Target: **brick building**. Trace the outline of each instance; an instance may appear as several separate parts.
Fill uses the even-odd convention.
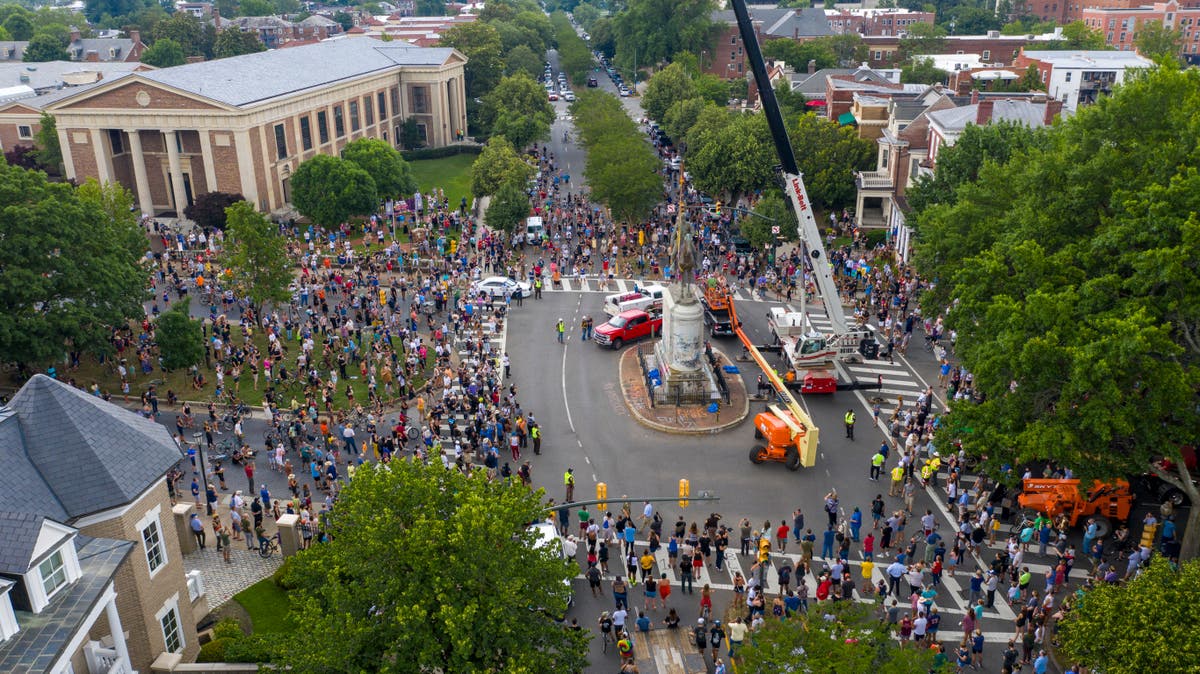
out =
[[[403,120],[414,118],[427,145],[437,147],[451,143],[457,131],[466,129],[464,74],[465,57],[450,48],[426,48],[359,37],[118,76],[90,89],[54,100],[44,108],[55,117],[68,178],[120,182],[136,194],[142,213],[180,212],[198,194],[215,191],[240,193],[264,212],[280,209],[290,202],[289,179],[301,162],[319,153],[335,155],[352,139],[373,136],[397,145]]]
[[[783,38],[804,41],[833,34],[823,9],[798,9],[753,7],[748,10],[760,45],[769,40]],[[735,15],[732,10],[719,10],[711,15],[712,20],[721,27],[708,47],[700,51],[701,68],[704,72],[727,79],[744,78],[750,72]]]
[[[1135,7],[1087,7],[1082,12],[1082,19],[1087,26],[1104,35],[1107,46],[1117,50],[1127,51],[1136,49],[1134,44],[1138,31],[1149,22],[1156,22],[1166,27],[1180,30],[1183,35],[1182,56],[1194,61],[1200,54],[1200,7],[1190,7],[1182,5],[1174,0]]]
[[[183,456],[169,432],[157,423],[41,374],[32,377],[0,412],[0,590],[0,672],[122,674],[147,671],[163,654],[191,661],[199,650],[195,622],[209,610],[198,581],[186,575],[165,475]]]
[[[1005,66],[1012,65],[1022,48],[1047,48],[1050,44],[1062,40],[1061,28],[1056,28],[1053,32],[1034,35],[1012,36],[1001,35],[999,31],[991,31],[983,35],[964,35],[946,36],[945,41],[945,52],[952,54],[977,54],[983,62],[994,65],[1001,64]],[[903,65],[905,56],[900,52],[900,39],[896,36],[864,36],[864,42],[868,50],[868,63],[873,67],[897,67]]]
[[[1023,50],[1014,65],[1023,70],[1032,65],[1036,67],[1049,96],[1062,102],[1066,110],[1073,111],[1079,106],[1095,102],[1100,95],[1110,93],[1114,85],[1123,81],[1128,70],[1151,67],[1154,63],[1130,51],[1106,51],[1102,50],[1082,51],[1049,51]]]
[[[911,25],[918,23],[933,25],[935,21],[935,12],[914,11],[900,8],[887,8],[857,9],[825,9],[825,15],[834,33],[841,34],[855,33],[864,36],[897,36],[906,32]]]

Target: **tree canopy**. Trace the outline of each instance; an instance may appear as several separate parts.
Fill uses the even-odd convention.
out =
[[[670,106],[676,102],[685,100],[696,96],[696,90],[691,76],[680,63],[673,63],[665,68],[659,71],[650,79],[642,96],[641,103],[643,109],[649,118],[661,122]]]
[[[1200,661],[1200,641],[1194,638],[1200,623],[1193,608],[1200,602],[1200,561],[1185,562],[1177,571],[1163,557],[1157,557],[1138,576],[1124,584],[1103,583],[1080,595],[1074,606],[1058,624],[1061,654],[1069,660],[1109,674],[1136,674],[1153,671],[1187,671]]]
[[[219,32],[216,36],[213,50],[216,58],[225,58],[264,51],[266,47],[258,38],[254,32],[245,32],[235,28],[228,28]]]
[[[1200,423],[1195,411],[1200,350],[1200,180],[1200,131],[1190,120],[1200,100],[1200,72],[1164,67],[1133,75],[1110,96],[1083,108],[1048,132],[1046,142],[1015,153],[1006,164],[984,163],[977,180],[957,186],[954,203],[928,206],[917,218],[916,262],[925,277],[939,280],[935,290],[926,294],[927,309],[938,314],[950,306],[945,325],[958,332],[957,350],[983,402],[954,402],[940,435],[958,440],[998,475],[1000,467],[1050,460],[1070,467],[1083,479],[1111,479],[1152,470],[1200,504],[1200,496],[1181,456],[1182,446],[1195,442]],[[1200,547],[1200,508],[1193,508],[1182,541],[1182,556],[1194,557]],[[1174,460],[1176,468],[1168,474],[1154,463],[1162,456]]]
[[[518,155],[509,141],[503,136],[493,136],[472,164],[472,192],[474,196],[479,197],[496,194],[502,185],[512,182],[523,183],[534,173],[533,168]]]
[[[534,142],[548,138],[555,113],[542,86],[524,72],[503,78],[484,99],[483,109],[484,125],[490,127],[492,133],[502,135],[510,141],[514,148],[524,149]]]
[[[588,150],[585,172],[593,199],[608,206],[614,217],[621,222],[633,222],[648,216],[663,195],[661,177],[658,172],[661,163],[617,98],[612,95],[595,90],[590,90],[581,94],[571,107],[584,147]]]
[[[171,370],[190,367],[201,362],[204,357],[204,336],[200,321],[192,319],[189,314],[189,298],[185,298],[160,315],[156,321],[155,338],[164,369]]]
[[[286,241],[279,232],[278,227],[269,221],[248,202],[240,201],[226,208],[226,244],[221,262],[231,275],[230,279],[239,296],[247,297],[258,311],[268,302],[286,302],[290,297],[288,286],[294,280],[293,266],[286,252]]]
[[[540,495],[515,482],[487,480],[478,470],[473,477],[432,464],[397,459],[388,465],[362,465],[342,492],[327,524],[332,540],[302,551],[290,562],[286,577],[296,630],[285,640],[276,664],[296,671],[412,673],[436,671],[451,674],[478,672],[577,672],[586,668],[587,634],[560,626],[553,618],[565,611],[569,580],[578,570],[549,547],[535,548],[536,534],[526,526],[545,517]]]
[[[177,41],[169,38],[163,38],[158,40],[152,45],[144,50],[140,59],[142,63],[161,68],[183,65],[186,61],[183,49]]]
[[[366,172],[375,183],[378,199],[392,198],[409,195],[417,190],[417,182],[409,164],[400,153],[383,140],[363,137],[352,141],[342,148],[342,158],[354,164]]]
[[[509,181],[501,186],[487,208],[485,215],[486,221],[489,228],[512,232],[530,213],[530,197],[521,181]]]
[[[371,175],[354,163],[340,158],[326,155],[317,155],[300,164],[292,178],[292,202],[298,210],[318,224],[326,226],[335,226],[347,221],[351,216],[369,214],[375,210],[379,201],[376,183]]]
[[[697,133],[690,134],[685,160],[697,188],[709,194],[722,194],[734,202],[742,195],[761,190],[773,182],[773,166],[778,162],[765,115],[760,114],[748,115],[734,113],[715,107],[711,109],[729,117],[727,122],[711,126],[700,126]]]
[[[142,316],[147,277],[139,261],[148,244],[132,210],[132,196],[117,184],[100,185],[92,179],[77,188],[68,184],[47,182],[46,174],[0,163],[0,248],[0,308],[6,320],[0,322],[0,353],[4,361],[29,366],[43,365],[61,356],[65,349],[101,353],[111,352],[110,329]]]
[[[65,48],[66,43],[57,36],[46,33],[39,33],[34,35],[27,45],[23,55],[23,61],[30,62],[66,61],[71,59]]]
[[[840,125],[814,113],[806,113],[795,118],[788,128],[798,167],[803,174],[806,188],[813,203],[822,208],[840,208],[853,203],[855,198],[854,172],[871,169],[875,164],[877,146],[873,141],[859,138],[855,128]]]
[[[937,169],[932,177],[921,175],[907,191],[908,204],[919,214],[934,204],[953,205],[957,198],[956,191],[961,185],[977,180],[983,166],[989,162],[1004,164],[1014,156],[1046,143],[1046,132],[1042,129],[1035,130],[1022,124],[1004,121],[984,125],[968,125],[953,145],[940,149],[937,156]]]
[[[1139,53],[1143,56],[1157,61],[1167,59],[1177,62],[1182,50],[1184,35],[1182,29],[1165,27],[1160,21],[1146,21],[1138,30],[1134,38],[1135,44]]]
[[[716,5],[712,0],[628,0],[624,9],[613,17],[613,31],[615,40],[617,65],[627,71],[671,60],[674,55],[684,51],[697,54],[707,47],[717,28],[710,17]]]

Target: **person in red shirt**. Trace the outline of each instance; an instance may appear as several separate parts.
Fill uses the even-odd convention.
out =
[[[776,544],[779,552],[785,552],[789,533],[789,527],[785,521],[782,521],[776,531]]]
[[[823,576],[817,589],[816,596],[819,601],[824,601],[829,599],[832,585],[832,581],[829,575],[827,574]]]

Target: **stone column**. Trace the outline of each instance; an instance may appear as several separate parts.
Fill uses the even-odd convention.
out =
[[[116,603],[116,598],[114,595],[105,605],[106,615],[114,648],[120,657],[124,658],[127,668],[132,669],[123,628],[117,608]]]
[[[238,168],[242,194],[246,200],[257,208],[261,208],[258,196],[255,167],[252,156],[250,136],[248,130],[237,130],[235,134],[236,151],[238,160]]]
[[[136,129],[127,129],[125,132],[129,140],[131,159],[133,164],[139,207],[143,215],[154,215],[154,211],[142,146],[140,140],[140,132]]]
[[[280,540],[280,546],[282,554],[285,558],[295,555],[300,550],[300,537],[299,526],[300,520],[298,515],[290,514],[286,514],[281,516],[277,522],[277,526]]]
[[[439,116],[441,120],[442,136],[442,145],[449,145],[452,141],[454,129],[453,124],[454,120],[450,119],[450,111],[448,98],[449,92],[449,88],[446,81],[439,81],[437,87],[439,94],[438,99],[438,104]]]
[[[59,141],[62,155],[64,172],[66,177],[70,179],[76,179],[71,141],[66,129],[60,127],[56,129]]]
[[[201,151],[201,157],[204,167],[206,183],[208,192],[215,192],[220,191],[217,183],[217,179],[210,135],[209,131],[202,128],[199,132]]]
[[[181,551],[181,554],[185,555],[195,551],[197,549],[197,545],[189,524],[190,516],[194,511],[194,505],[190,503],[177,503],[172,509],[175,528]]]
[[[90,130],[90,138],[93,148],[97,170],[97,178],[101,184],[112,182],[111,157],[104,146],[102,130],[94,128]]]
[[[169,165],[176,217],[182,220],[187,203],[179,151],[177,143],[177,130],[164,131],[164,140],[167,146]]]

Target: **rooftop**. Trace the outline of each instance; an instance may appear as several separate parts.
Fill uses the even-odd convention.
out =
[[[823,9],[808,8],[804,9],[750,7],[749,12],[752,21],[761,24],[761,32],[765,35],[775,37],[792,37],[803,36],[808,37],[833,35]],[[736,26],[736,16],[733,10],[718,10],[710,15],[714,22]]]
[[[1153,62],[1131,51],[1105,50],[1056,51],[1050,50],[1023,50],[1022,54],[1028,58],[1050,64],[1057,68],[1139,68],[1152,66]]]
[[[150,69],[150,66],[136,62],[96,62],[51,61],[36,63],[12,62],[0,62],[0,88],[25,84],[39,93],[45,90],[76,84],[88,79],[97,81],[113,77],[140,69]]]

